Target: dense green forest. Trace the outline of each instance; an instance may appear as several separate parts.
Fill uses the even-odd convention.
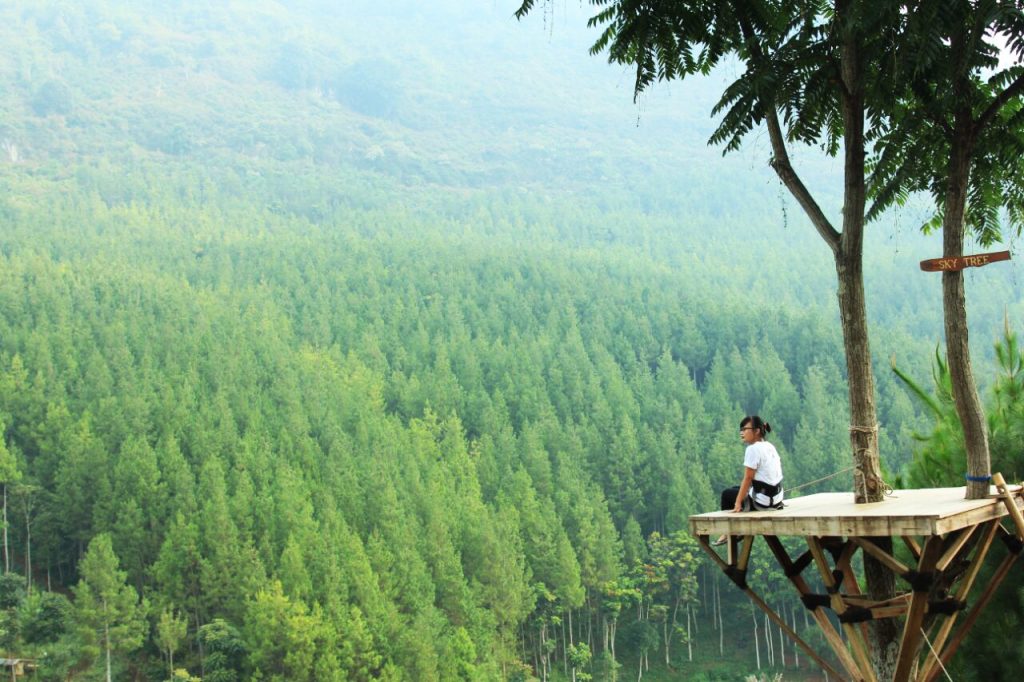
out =
[[[717,508],[717,490],[738,482],[742,450],[735,429],[744,413],[768,418],[792,485],[844,470],[850,461],[844,367],[829,257],[753,152],[724,159],[706,145],[713,86],[631,104],[620,75],[594,62],[561,14],[518,25],[504,4],[327,2],[45,1],[0,6],[0,461],[5,516],[0,604],[0,654],[38,661],[38,679],[386,680],[731,679],[768,667],[795,677],[813,672],[702,561],[686,530],[688,514]],[[915,266],[941,247],[916,231],[923,217],[909,207],[874,227],[868,266],[883,460],[894,481],[955,485],[962,472],[946,402],[928,405],[889,370],[890,358],[927,388],[942,331],[938,281]],[[1004,398],[1023,382],[1012,337],[993,353],[992,342],[1024,318],[1018,265],[970,273],[971,313],[983,386],[1003,427],[995,441],[996,469],[1020,477],[1021,402]],[[826,193],[835,170],[808,150],[805,158]],[[806,620],[779,590],[778,605],[801,630]],[[850,489],[849,473],[814,489]],[[757,556],[758,578],[784,584]]]

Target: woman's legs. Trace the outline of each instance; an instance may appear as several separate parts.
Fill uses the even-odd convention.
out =
[[[729,511],[733,510],[740,490],[739,486],[735,486],[722,491],[720,500],[721,504],[721,510],[725,511]],[[726,535],[723,534],[711,544],[718,545],[724,544],[726,540]]]
[[[721,510],[726,511],[730,511],[734,509],[737,497],[740,489],[739,486],[735,486],[722,491],[721,496]]]

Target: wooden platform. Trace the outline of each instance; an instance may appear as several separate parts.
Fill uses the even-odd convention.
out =
[[[893,682],[935,682],[1024,549],[1024,491],[1020,485],[1009,486],[997,472],[988,499],[965,500],[965,488],[896,490],[882,502],[856,505],[853,493],[824,493],[786,500],[785,509],[765,512],[711,512],[690,517],[690,530],[713,562],[783,631],[833,678],[857,682],[879,682],[874,673],[868,622],[881,619],[897,619],[903,625]],[[752,549],[757,537],[766,543],[818,626],[835,659],[830,662],[792,630],[746,580]],[[863,593],[852,564],[857,552],[873,557],[883,569],[891,572],[897,585],[896,593],[876,596]],[[1008,551],[977,597],[971,591],[992,546],[1003,543]],[[785,546],[779,536],[802,536],[808,550]],[[710,545],[711,536],[729,535],[732,540],[717,548]]]
[[[965,500],[965,487],[953,488],[895,490],[884,502],[856,505],[853,493],[823,493],[785,500],[785,509],[773,511],[736,513],[720,511],[691,516],[689,521],[691,533],[696,536],[718,535],[831,536],[873,537],[880,536],[927,536],[941,535],[1003,517],[1009,513],[993,486],[991,498],[980,500]],[[1020,486],[1008,486],[1012,492],[1020,491]]]

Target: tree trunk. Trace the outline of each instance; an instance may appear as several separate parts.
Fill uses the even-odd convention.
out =
[[[669,629],[669,622],[667,618],[661,622],[663,627],[662,635],[665,646],[665,663],[666,667],[670,667],[670,657],[669,648],[670,644]]]
[[[720,587],[716,575],[715,585],[715,589],[717,609],[717,622],[719,634],[719,643],[720,655],[724,655],[724,626],[722,616],[721,593]]]
[[[7,521],[7,485],[3,484],[3,542],[5,574],[10,572],[10,566]]]
[[[26,588],[28,593],[32,592],[33,577],[32,574],[31,548],[32,539],[31,532],[31,510],[28,499],[26,499],[25,516],[26,541],[25,552],[25,566]]]
[[[986,420],[976,388],[970,356],[963,271],[944,271],[942,280],[944,321],[948,365],[955,408],[962,425],[967,459],[968,477],[982,479],[990,475],[990,456]],[[958,113],[955,124],[943,218],[943,258],[962,256],[965,228],[965,214],[972,142],[970,132],[970,111]],[[987,480],[966,480],[966,499],[981,499],[988,495],[991,486]]]
[[[753,626],[753,638],[755,645],[756,662],[758,672],[761,668],[760,645],[758,631],[758,627],[756,615],[753,604],[751,604],[751,610]]]
[[[797,630],[797,622],[795,610],[795,606],[791,606],[790,610],[790,614],[792,626],[791,625],[792,629],[795,633]],[[799,654],[800,648],[799,646],[793,646],[794,656],[794,663],[795,667],[800,668],[800,663]]]
[[[692,662],[693,658],[692,651],[692,641],[693,639],[691,631],[691,620],[694,626],[696,625],[696,619],[691,619],[691,610],[689,602],[687,605],[687,641],[688,661]]]
[[[106,659],[106,682],[112,682],[111,655],[111,648],[109,630],[109,625],[105,624],[104,627],[104,643]]]
[[[778,626],[778,636],[781,665],[783,668],[785,665],[785,635],[781,623]],[[783,605],[779,612],[781,614],[785,614],[785,605]]]
[[[563,671],[565,675],[568,675],[568,661],[567,648],[568,646],[566,636],[566,629],[565,620],[563,619],[561,623],[562,650],[563,656]]]
[[[854,462],[854,497],[857,504],[880,502],[884,496],[877,441],[878,429],[862,267],[866,200],[864,116],[864,82],[861,51],[862,38],[851,0],[836,0],[836,24],[843,33],[841,51],[841,71],[844,88],[841,96],[844,131],[844,187],[843,228],[835,254],[840,312],[847,366],[850,410],[850,437]],[[875,675],[880,680],[892,680],[898,653],[900,632],[891,618],[870,622],[869,637]],[[864,556],[864,573],[868,591],[875,599],[884,600],[896,595],[895,576],[871,555]],[[884,538],[883,549],[891,549],[891,538]]]

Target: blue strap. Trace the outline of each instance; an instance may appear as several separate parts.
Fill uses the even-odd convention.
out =
[[[967,481],[974,482],[987,482],[991,480],[992,476],[991,474],[987,474],[982,476],[972,476],[968,474],[965,477]]]

